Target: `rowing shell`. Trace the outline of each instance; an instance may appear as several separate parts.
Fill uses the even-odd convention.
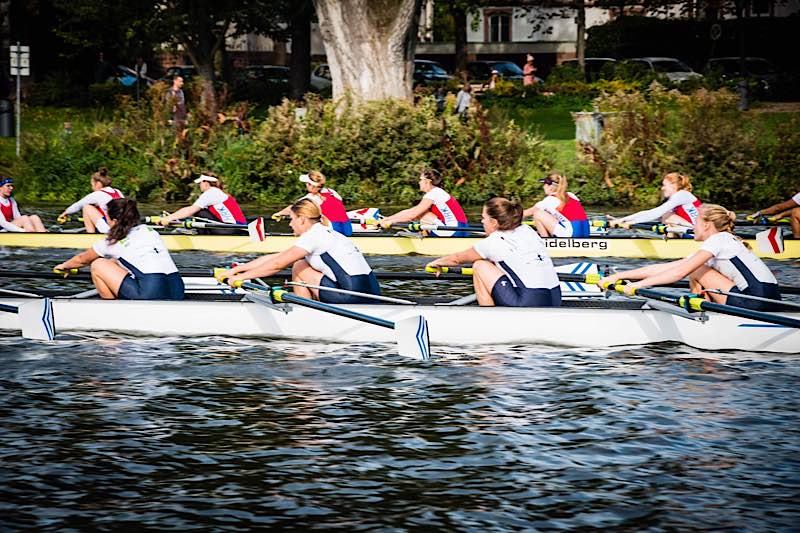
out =
[[[800,330],[714,313],[694,313],[688,318],[652,308],[642,300],[566,300],[561,308],[483,308],[475,306],[397,305],[354,305],[342,307],[392,321],[397,321],[415,315],[423,315],[428,321],[431,343],[441,345],[541,344],[599,348],[675,341],[706,350],[737,350],[790,353],[800,353]],[[290,305],[273,307],[246,301],[209,299],[194,301],[112,301],[69,299],[54,299],[53,303],[57,333],[71,332],[106,331],[159,336],[201,336],[214,335],[303,339],[331,342],[357,343],[394,341],[392,331],[337,316],[327,316],[322,321],[318,311]],[[18,315],[0,313],[0,330],[19,330]],[[19,305],[29,300],[18,298],[2,298],[0,303]],[[780,313],[786,316],[800,318],[800,313]]]
[[[687,239],[668,239],[620,236],[616,237],[595,237],[583,239],[563,238],[545,238],[545,243],[552,257],[619,257],[665,259],[676,259],[689,256],[699,248],[699,242]],[[469,248],[481,239],[474,237],[423,238],[415,236],[390,236],[370,234],[350,237],[363,253],[379,255],[416,255],[438,256],[451,254]],[[253,242],[246,236],[166,234],[162,238],[170,251],[184,251],[199,250],[222,253],[239,253],[264,254],[282,251],[294,244],[296,237],[285,235],[267,235],[263,242]],[[0,233],[0,246],[87,249],[102,237],[97,235],[65,233]],[[791,259],[800,258],[800,239],[785,239],[783,253],[766,253],[760,250],[754,239],[745,240],[760,257],[775,259]]]

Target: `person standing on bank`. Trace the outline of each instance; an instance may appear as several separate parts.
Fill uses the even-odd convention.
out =
[[[523,82],[524,86],[532,85],[536,83],[535,73],[537,69],[534,63],[534,56],[531,54],[527,54],[527,59],[525,64],[523,68]]]
[[[181,276],[159,234],[153,229],[143,224],[135,201],[128,198],[117,198],[108,203],[108,212],[110,229],[106,238],[85,251],[56,266],[54,270],[63,271],[91,264],[92,280],[101,298],[106,299],[145,300],[182,300],[184,296],[184,284]]]
[[[470,106],[472,98],[471,93],[471,85],[468,83],[464,83],[462,89],[458,92],[455,105],[454,112],[460,116],[462,121],[466,122],[468,118],[468,110]]]
[[[166,101],[171,110],[171,119],[176,131],[180,133],[185,127],[188,115],[186,105],[185,95],[182,89],[184,82],[182,76],[176,75],[173,79],[172,86],[166,91]]]
[[[38,215],[22,215],[18,208],[18,204],[12,196],[14,187],[12,178],[0,175],[0,231],[17,232],[47,232],[44,226]]]

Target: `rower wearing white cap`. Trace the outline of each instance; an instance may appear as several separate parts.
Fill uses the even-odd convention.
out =
[[[12,196],[14,187],[12,178],[0,175],[0,231],[21,232],[47,232],[43,224],[37,215],[22,215],[19,210],[16,202]]]
[[[175,221],[193,216],[203,218],[213,219],[223,223],[236,224],[248,224],[246,219],[234,197],[224,192],[222,181],[220,178],[209,173],[203,173],[193,182],[199,184],[201,194],[193,204],[179,209],[173,213],[160,219],[160,224],[166,226]]]
[[[335,190],[324,186],[327,178],[319,171],[313,170],[305,174],[300,175],[299,181],[305,184],[308,194],[304,197],[313,201],[320,207],[322,215],[329,222],[332,229],[346,236],[352,235],[352,225],[349,220],[342,198]],[[291,205],[273,215],[274,218],[290,216]]]

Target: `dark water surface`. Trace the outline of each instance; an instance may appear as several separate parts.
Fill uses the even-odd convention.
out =
[[[392,345],[291,342],[218,337],[172,338],[61,335],[53,344],[7,336],[0,341],[0,530],[128,530],[161,529],[246,530],[262,528],[376,530],[557,530],[674,531],[678,530],[797,531],[800,520],[800,365],[797,356],[740,352],[705,353],[674,343],[622,349],[569,349],[544,346],[471,346],[437,350],[436,358],[424,363],[399,357]],[[75,252],[0,249],[2,268],[44,270]],[[456,295],[466,292],[450,283],[395,284],[393,295],[434,291]],[[174,258],[182,268],[214,265],[230,258],[182,252]],[[415,269],[429,259],[370,257],[375,268]],[[770,263],[783,283],[799,284],[797,262]]]

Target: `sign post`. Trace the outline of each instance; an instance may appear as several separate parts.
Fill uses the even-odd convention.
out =
[[[30,69],[29,46],[21,46],[18,40],[16,45],[10,45],[10,74],[16,77],[16,156],[20,157],[21,127],[21,76],[30,76]]]

